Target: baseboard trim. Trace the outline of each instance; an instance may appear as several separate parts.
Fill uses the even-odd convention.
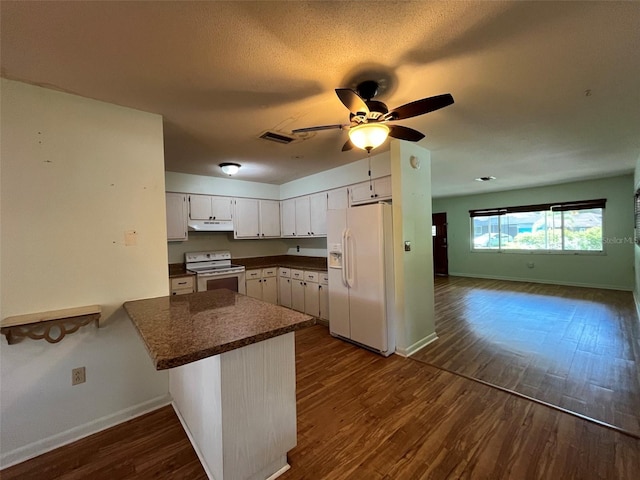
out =
[[[396,348],[395,353],[403,357],[408,357],[414,354],[420,350],[438,339],[438,338],[435,332],[422,339],[405,349],[400,348]]]
[[[12,466],[63,446],[145,414],[171,403],[171,397],[167,394],[94,420],[70,429],[7,452],[0,453],[0,465],[2,469]]]
[[[449,276],[460,277],[464,277],[485,279],[511,281],[556,285],[582,287],[585,288],[592,288],[623,291],[633,291],[634,288],[602,284],[591,284],[575,282],[554,281],[550,280],[530,278],[513,277],[493,275],[486,275],[461,272],[450,272]]]
[[[209,480],[215,480],[215,478],[209,469],[204,457],[202,453],[194,439],[188,427],[175,403],[172,400],[171,404],[191,444]]]

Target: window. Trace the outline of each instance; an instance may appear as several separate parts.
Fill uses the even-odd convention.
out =
[[[478,210],[470,210],[472,238],[472,246],[473,250],[520,251],[574,252],[589,251],[603,251],[602,220],[606,199],[594,200],[553,204],[545,204]]]

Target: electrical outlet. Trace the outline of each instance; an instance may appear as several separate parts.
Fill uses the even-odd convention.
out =
[[[81,384],[86,382],[86,372],[85,367],[77,367],[79,368],[74,368],[72,371],[72,386],[75,385]]]

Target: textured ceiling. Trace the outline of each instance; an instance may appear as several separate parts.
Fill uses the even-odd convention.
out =
[[[336,87],[352,87],[355,78],[383,80],[386,89],[379,99],[393,107],[428,96],[451,92],[456,104],[436,112],[399,122],[427,134],[419,144],[432,151],[433,195],[440,196],[524,187],[631,172],[640,153],[640,2],[410,2],[406,1],[220,2],[15,2],[1,1],[1,76],[163,115],[164,121],[166,170],[223,177],[216,164],[235,160],[243,165],[237,179],[278,184],[364,158],[365,151],[340,152],[348,134],[338,129],[311,133],[286,146],[257,138],[267,129],[287,134],[296,128],[348,122],[348,112],[333,92]],[[472,179],[489,174],[498,178],[495,182],[479,183]]]

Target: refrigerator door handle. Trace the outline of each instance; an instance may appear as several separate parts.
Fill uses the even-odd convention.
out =
[[[346,251],[347,255],[344,261],[347,268],[346,277],[347,286],[351,288],[353,287],[354,280],[353,275],[353,258],[352,260],[353,252],[352,248],[353,244],[353,238],[350,229],[347,229],[345,236],[345,243]]]
[[[342,281],[345,286],[348,286],[346,268],[347,270],[347,264],[346,260],[347,256],[346,247],[347,247],[346,242],[346,236],[347,230],[346,228],[342,230],[341,240],[342,246],[341,244],[342,250],[342,268],[341,272],[342,276]]]

